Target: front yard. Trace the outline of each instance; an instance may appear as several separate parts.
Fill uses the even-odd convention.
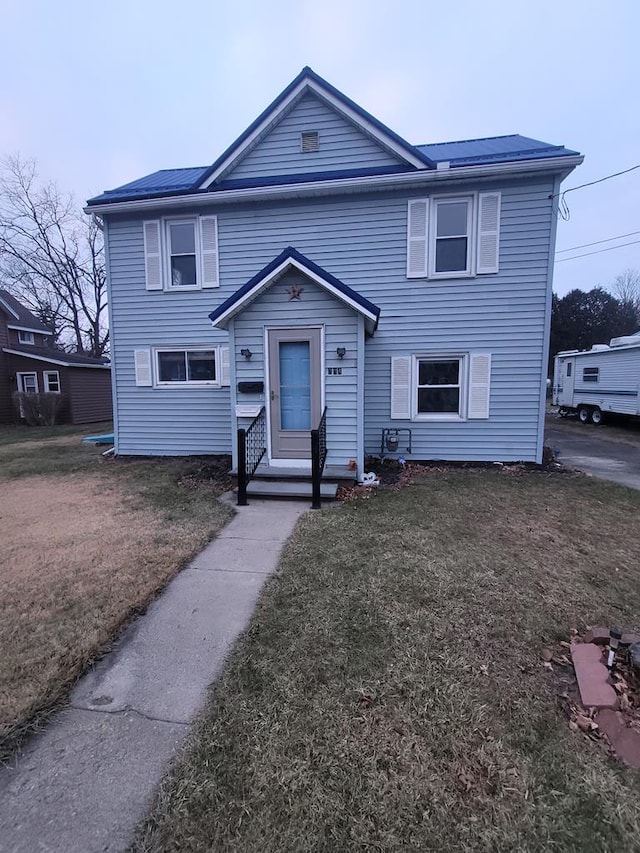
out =
[[[560,707],[561,667],[542,665],[541,648],[569,639],[571,629],[602,623],[640,629],[640,579],[638,567],[640,493],[570,474],[524,473],[506,470],[434,470],[400,492],[386,491],[335,510],[305,516],[287,547],[278,574],[272,581],[190,741],[190,747],[163,786],[135,847],[136,853],[194,851],[444,851],[631,851],[640,849],[640,778],[570,727]]]
[[[3,536],[0,558],[0,649],[0,753],[6,753],[21,735],[59,701],[93,656],[106,647],[124,623],[147,604],[151,598],[225,523],[231,512],[215,500],[225,480],[206,481],[210,474],[218,475],[211,462],[195,459],[111,460],[101,457],[102,447],[81,445],[80,435],[104,431],[105,425],[88,428],[0,429],[0,514]]]

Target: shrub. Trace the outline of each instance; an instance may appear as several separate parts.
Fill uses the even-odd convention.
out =
[[[49,426],[54,426],[63,404],[63,395],[55,393],[32,393],[14,392],[13,397],[14,405],[19,416],[30,426],[44,425]]]

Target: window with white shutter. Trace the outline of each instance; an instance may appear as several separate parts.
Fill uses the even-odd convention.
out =
[[[427,262],[429,203],[429,199],[416,199],[408,201],[407,248],[407,278],[423,278],[427,276]]]
[[[136,386],[152,386],[151,355],[150,350],[146,349],[138,349],[134,351],[135,375]]]
[[[221,383],[222,387],[226,387],[230,386],[230,349],[227,345],[220,347],[220,356],[221,370],[220,368]]]
[[[499,242],[501,195],[498,191],[491,193],[480,193],[479,198],[477,253],[477,263],[476,270],[478,274],[486,274],[497,273],[499,269]]]
[[[200,236],[201,254],[202,288],[211,288],[219,286],[218,260],[218,250],[217,217],[214,216],[200,217]]]
[[[145,267],[145,284],[147,291],[163,290],[161,246],[160,220],[154,220],[143,222],[144,247]]]
[[[489,419],[491,368],[491,354],[476,352],[470,354],[468,409],[467,415],[469,419]]]
[[[411,357],[406,357],[393,357],[391,360],[391,419],[411,419]]]

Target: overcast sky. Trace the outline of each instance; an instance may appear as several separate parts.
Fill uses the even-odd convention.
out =
[[[377,0],[243,0],[181,0],[113,0],[97,3],[80,0],[0,0],[3,27],[0,36],[0,155],[16,153],[37,159],[42,176],[73,192],[78,201],[158,169],[210,164],[306,64],[413,144],[518,133],[581,151],[587,159],[564,183],[565,189],[640,164],[640,3],[636,0],[537,0],[536,4],[517,0],[381,2]],[[558,251],[640,230],[640,170],[567,195],[572,217],[558,226]],[[608,283],[625,268],[640,268],[640,244],[556,264],[556,292]],[[640,239],[640,233],[620,240],[557,255],[564,258]]]

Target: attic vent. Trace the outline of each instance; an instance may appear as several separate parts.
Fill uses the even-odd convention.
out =
[[[301,133],[301,151],[304,153],[314,152],[319,150],[319,138],[318,131],[305,131]]]

